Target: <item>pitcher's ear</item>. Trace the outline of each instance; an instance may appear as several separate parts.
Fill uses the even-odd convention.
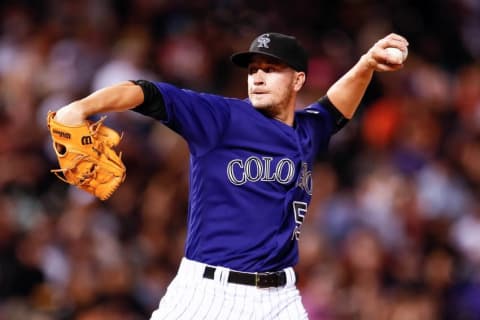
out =
[[[297,92],[300,91],[304,84],[306,80],[306,74],[303,72],[296,72],[296,75],[294,83],[294,88]]]

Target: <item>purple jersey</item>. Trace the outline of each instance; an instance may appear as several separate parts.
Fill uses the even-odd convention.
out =
[[[192,260],[248,272],[273,271],[296,265],[298,258],[298,237],[312,192],[312,165],[317,154],[326,150],[330,138],[334,131],[334,122],[330,113],[318,102],[295,114],[295,125],[291,127],[277,120],[267,117],[254,108],[248,100],[235,99],[183,90],[165,83],[154,83],[161,92],[166,110],[166,119],[162,122],[187,140],[190,152],[190,180],[188,222],[185,256]]]

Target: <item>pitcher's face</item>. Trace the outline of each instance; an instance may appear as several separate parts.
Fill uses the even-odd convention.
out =
[[[261,55],[255,55],[252,59],[248,67],[248,96],[253,106],[258,109],[273,109],[284,108],[290,103],[296,88],[297,72],[285,64],[276,59]]]

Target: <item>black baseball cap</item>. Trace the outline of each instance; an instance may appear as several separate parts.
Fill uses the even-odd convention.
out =
[[[231,61],[238,66],[246,68],[250,62],[254,54],[260,54],[276,58],[285,63],[296,71],[302,71],[307,73],[308,69],[308,57],[306,51],[300,44],[295,37],[279,33],[269,32],[271,33],[265,33],[260,35],[254,39],[250,46],[249,51],[247,51],[236,53],[231,56]]]

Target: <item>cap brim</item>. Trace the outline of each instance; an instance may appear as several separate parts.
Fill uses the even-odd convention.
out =
[[[267,53],[262,52],[258,52],[246,51],[245,52],[241,52],[234,54],[230,57],[231,61],[236,65],[240,67],[247,68],[252,59],[253,55],[261,55],[274,58],[280,61],[280,63],[284,61],[279,57],[275,55]]]

